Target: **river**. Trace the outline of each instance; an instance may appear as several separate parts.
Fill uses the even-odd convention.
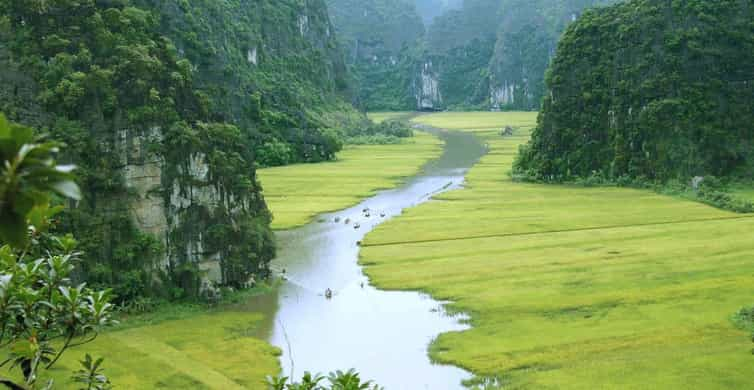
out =
[[[428,357],[427,347],[440,333],[466,329],[463,316],[451,316],[445,313],[443,304],[420,292],[384,291],[371,286],[358,263],[359,241],[376,226],[400,214],[403,210],[427,201],[435,194],[461,187],[467,170],[485,153],[485,147],[473,136],[467,133],[430,130],[445,140],[443,155],[426,165],[422,172],[396,189],[383,191],[355,206],[339,212],[324,214],[303,227],[278,233],[279,251],[271,267],[278,271],[285,270],[286,281],[281,287],[275,304],[261,305],[273,319],[268,341],[283,351],[281,361],[284,375],[300,378],[304,371],[326,373],[339,369],[356,368],[364,379],[371,379],[387,389],[462,389],[461,381],[471,377],[470,373],[453,366],[433,364]],[[328,300],[324,292],[329,288],[333,296]],[[369,218],[364,212],[369,208]]]

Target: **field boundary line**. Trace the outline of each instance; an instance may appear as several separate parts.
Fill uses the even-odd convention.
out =
[[[707,218],[678,221],[657,222],[651,223],[623,225],[610,225],[594,227],[568,229],[550,230],[532,232],[512,233],[501,233],[461,237],[455,237],[432,239],[408,241],[398,241],[378,243],[371,244],[363,242],[362,247],[376,247],[398,245],[428,243],[450,241],[457,241],[490,238],[526,236],[587,231],[620,229],[636,227],[659,226],[692,223],[715,221],[754,219],[754,215],[745,215],[743,216],[738,216],[714,218]]]

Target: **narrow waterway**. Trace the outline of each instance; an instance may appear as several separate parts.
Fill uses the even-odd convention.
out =
[[[349,209],[323,215],[304,227],[278,233],[280,249],[272,267],[279,271],[285,270],[287,280],[280,289],[276,305],[267,305],[274,319],[269,341],[282,350],[281,362],[284,374],[300,378],[304,371],[326,373],[339,369],[355,368],[366,378],[374,380],[387,389],[462,389],[461,380],[471,377],[469,373],[456,367],[433,364],[428,358],[428,344],[442,332],[466,329],[459,316],[449,316],[444,312],[443,303],[417,292],[382,291],[371,286],[358,263],[359,247],[357,243],[374,227],[407,209],[429,200],[432,195],[457,188],[462,185],[465,173],[485,152],[484,146],[469,133],[436,131],[446,142],[443,154],[436,160],[427,164],[423,172],[397,189],[382,192]],[[328,300],[324,292],[329,288],[333,296]],[[369,208],[369,217],[363,212]]]

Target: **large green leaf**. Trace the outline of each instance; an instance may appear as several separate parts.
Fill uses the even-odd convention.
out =
[[[76,200],[80,200],[82,196],[78,185],[74,182],[70,180],[56,182],[51,184],[52,189],[59,194],[68,198]]]

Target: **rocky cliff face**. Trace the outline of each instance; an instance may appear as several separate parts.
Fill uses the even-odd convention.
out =
[[[420,110],[435,110],[443,107],[442,96],[440,92],[438,76],[433,68],[432,61],[428,60],[421,64],[419,73],[414,86],[416,101],[416,107]]]
[[[178,163],[167,156],[154,150],[154,146],[162,144],[165,136],[158,127],[144,132],[123,130],[119,132],[113,149],[118,158],[117,173],[122,175],[126,197],[116,194],[112,201],[123,202],[127,207],[129,215],[137,229],[157,239],[165,249],[155,265],[162,269],[171,269],[184,264],[195,264],[201,272],[203,279],[216,283],[243,283],[248,271],[233,275],[227,268],[225,262],[235,255],[233,246],[243,244],[229,237],[218,237],[216,229],[224,228],[235,234],[254,233],[242,231],[245,220],[252,218],[265,208],[261,194],[255,191],[235,191],[222,183],[222,178],[217,178],[207,153],[195,150],[187,150]],[[240,253],[245,256],[256,256],[260,253]]]
[[[421,72],[422,59],[416,46],[423,36],[425,28],[413,4],[404,0],[327,0],[328,8],[339,39],[343,44],[347,62],[356,80],[358,102],[367,109],[397,109],[416,106],[417,88],[422,89],[417,79]]]
[[[178,181],[173,181],[172,186],[165,188],[169,183],[164,173],[168,167],[164,156],[149,151],[149,145],[161,144],[163,136],[159,129],[152,129],[144,134],[136,134],[126,130],[120,131],[115,147],[120,162],[119,170],[123,177],[126,191],[132,193],[127,205],[130,215],[136,227],[141,231],[149,234],[159,240],[166,249],[158,263],[160,267],[165,268],[182,261],[198,264],[202,270],[212,269],[219,270],[219,253],[208,252],[201,231],[178,242],[171,242],[172,233],[179,227],[184,216],[189,210],[197,208],[208,209],[215,209],[221,202],[219,193],[208,180],[209,167],[205,161],[205,156],[201,154],[189,155],[186,167],[178,167],[179,172],[191,178],[192,185],[182,189]],[[212,282],[222,283],[222,275],[218,272],[211,272],[205,276]],[[238,207],[232,202],[231,207]]]
[[[466,0],[462,1],[416,0],[410,15],[421,14],[426,24],[426,33],[421,34],[412,27],[419,24],[415,15],[410,18],[411,22],[400,18],[397,6],[379,8],[383,14],[373,10],[376,2],[363,0],[330,0],[331,13],[346,15],[334,18],[334,22],[346,41],[351,42],[358,36],[357,44],[351,44],[349,53],[360,53],[369,57],[369,64],[352,63],[356,75],[360,77],[360,88],[367,92],[361,95],[362,103],[369,109],[434,109],[450,107],[460,109],[538,109],[544,90],[544,73],[555,51],[558,39],[566,26],[576,20],[585,8],[612,3],[618,0]],[[412,31],[411,38],[402,42],[411,46],[398,51],[391,49],[389,56],[375,52],[375,47],[382,48],[387,41],[382,31]],[[381,59],[390,57],[392,65],[377,66]],[[398,26],[386,23],[401,20]],[[411,2],[403,2],[405,9]],[[381,20],[374,15],[383,15]],[[406,93],[411,99],[403,98]]]
[[[324,2],[308,1],[273,2],[156,2],[140,1],[51,3],[48,8],[19,3],[12,7],[0,5],[0,107],[13,121],[40,128],[66,145],[62,160],[78,165],[77,175],[85,197],[61,214],[59,230],[75,234],[85,255],[76,276],[90,284],[113,287],[121,301],[151,293],[171,296],[196,294],[201,277],[232,286],[243,285],[250,276],[264,274],[275,251],[269,224],[271,219],[255,175],[254,149],[267,138],[293,134],[284,140],[312,158],[324,158],[334,150],[321,147],[323,134],[301,107],[326,109],[326,101],[340,101],[337,94],[337,54],[332,39]],[[230,13],[243,5],[253,8],[245,14]],[[318,62],[299,65],[298,60],[312,57]],[[164,31],[176,33],[171,40]]]
[[[544,74],[554,54],[560,36],[567,26],[578,18],[585,8],[613,3],[617,0],[505,0],[501,5],[495,49],[489,64],[489,106],[494,109],[518,109],[529,110],[538,109],[545,90],[544,83]]]

